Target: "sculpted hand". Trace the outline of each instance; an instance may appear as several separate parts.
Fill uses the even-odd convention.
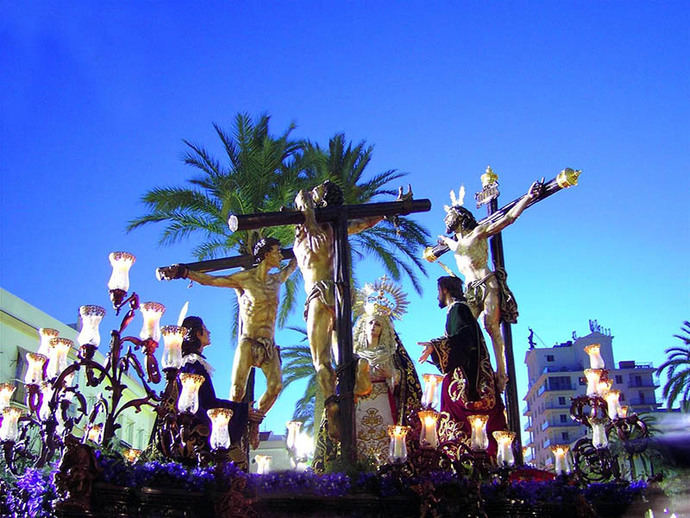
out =
[[[413,194],[410,183],[409,185],[408,183],[408,192],[406,193],[403,192],[403,186],[400,186],[398,190],[398,194],[396,200],[397,201],[402,201],[409,200],[413,199]]]
[[[422,353],[418,360],[419,363],[423,363],[427,361],[428,357],[432,354],[434,350],[433,345],[429,342],[417,342],[417,344],[425,347],[425,348]]]
[[[188,267],[184,264],[176,264],[170,266],[158,268],[156,271],[156,275],[159,280],[170,280],[183,278],[187,278],[188,272]]]
[[[455,252],[456,252],[459,246],[459,242],[453,239],[443,235],[439,235],[438,237],[439,241],[445,244],[449,247],[449,249]]]
[[[506,373],[498,372],[495,375],[497,390],[500,392],[504,392],[508,381],[509,379]]]
[[[543,191],[544,187],[544,177],[543,179],[533,182],[528,190],[527,195],[530,199],[535,199],[541,195]]]

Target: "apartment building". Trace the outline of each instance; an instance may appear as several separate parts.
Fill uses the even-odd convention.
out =
[[[572,340],[547,348],[538,348],[531,345],[526,354],[525,361],[528,371],[528,389],[523,410],[526,421],[524,429],[529,435],[524,441],[526,448],[526,461],[543,468],[548,468],[553,461],[549,446],[556,444],[571,444],[586,435],[588,428],[572,420],[569,412],[572,398],[585,394],[587,382],[583,371],[591,365],[584,348],[591,344],[600,344],[601,355],[609,372],[609,379],[613,380],[613,387],[621,392],[620,403],[629,407],[629,411],[639,413],[656,411],[659,406],[655,394],[656,384],[653,375],[656,369],[649,363],[640,363],[634,360],[620,361],[616,368],[612,345],[613,337],[608,329],[603,328],[595,321],[590,321],[590,333],[582,337],[573,336]]]

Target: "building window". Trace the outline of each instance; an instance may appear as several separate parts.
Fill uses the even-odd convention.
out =
[[[569,376],[554,376],[548,378],[549,388],[551,390],[571,390],[571,381]]]
[[[552,355],[548,355],[547,354],[546,359],[549,362],[553,362],[554,360],[554,356]]]
[[[563,441],[569,441],[569,432],[562,432],[561,435]]]
[[[559,396],[558,399],[558,404],[561,405],[566,405],[566,397],[562,396]]]
[[[625,401],[625,394],[622,392],[621,392],[619,397],[619,401]]]
[[[621,384],[623,383],[623,379],[622,375],[615,375],[615,380],[616,384]]]
[[[587,381],[585,377],[579,377],[579,385],[583,386],[587,385]]]
[[[560,422],[563,423],[567,423],[567,416],[563,414],[561,414],[560,417]]]
[[[644,403],[645,401],[645,393],[641,391],[639,392],[638,393],[640,403]]]

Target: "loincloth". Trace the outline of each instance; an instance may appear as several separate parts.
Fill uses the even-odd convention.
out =
[[[251,347],[252,364],[255,366],[260,367],[267,361],[272,361],[276,356],[280,362],[279,348],[271,338],[253,338],[243,335],[242,340],[247,341]]]
[[[305,301],[304,317],[307,321],[310,302],[316,299],[322,302],[331,312],[335,313],[335,283],[331,280],[324,280],[320,281],[317,281],[313,286]]]
[[[484,303],[487,292],[487,283],[491,278],[495,278],[498,285],[499,305],[501,316],[501,320],[512,325],[517,322],[518,312],[517,304],[514,295],[507,285],[507,275],[504,269],[498,267],[495,272],[490,273],[482,279],[468,283],[465,294],[467,302],[475,314],[479,314],[484,308]]]

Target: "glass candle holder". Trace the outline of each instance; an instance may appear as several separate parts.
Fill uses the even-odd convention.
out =
[[[605,398],[607,405],[607,409],[608,417],[612,420],[619,417],[619,413],[620,406],[619,402],[620,392],[621,391],[613,389],[608,392],[605,396]],[[621,417],[625,416],[620,416]]]
[[[41,402],[38,414],[40,421],[45,422],[49,418],[51,414],[51,410],[49,404],[53,396],[54,391],[51,383],[47,382],[43,382],[40,387],[41,395]]]
[[[194,414],[198,411],[199,402],[198,397],[198,393],[200,386],[204,383],[204,378],[202,375],[189,373],[183,373],[179,375],[179,377],[182,384],[182,389],[178,401],[178,410],[181,412],[188,412]]]
[[[288,421],[286,425],[288,433],[287,432],[286,445],[288,451],[295,452],[296,450],[297,437],[301,429],[302,423],[301,421]]]
[[[161,362],[163,369],[172,368],[179,369],[182,363],[181,344],[186,331],[183,327],[175,325],[168,325],[161,328],[161,332],[164,342],[164,350]]]
[[[608,440],[605,427],[608,421],[608,419],[601,417],[590,417],[588,419],[590,424],[592,428],[592,443],[595,448],[599,449],[606,448],[608,444]]]
[[[438,392],[437,388],[443,382],[443,376],[434,374],[423,374],[424,390],[422,400],[422,406],[426,408],[430,408],[438,406],[437,397]]]
[[[409,430],[409,426],[392,425],[388,425],[388,434],[390,438],[389,453],[389,462],[397,464],[400,463],[404,463],[407,459],[406,437]]]
[[[230,447],[231,443],[228,427],[229,422],[233,414],[232,410],[228,408],[212,408],[207,411],[207,414],[211,421],[211,426],[210,445],[212,449],[226,449]]]
[[[160,340],[160,328],[159,323],[162,316],[165,311],[165,306],[157,302],[144,302],[140,307],[144,322],[139,337],[143,340],[151,339],[157,342]]]
[[[585,347],[584,351],[588,354],[590,362],[590,369],[604,369],[605,367],[604,361],[601,355],[600,348],[600,344],[592,344]]]
[[[88,434],[87,436],[89,441],[91,441],[95,443],[100,444],[102,439],[103,425],[101,424],[95,424],[89,428]]]
[[[585,369],[584,373],[587,380],[587,384],[586,395],[592,397],[598,395],[598,386],[602,372],[604,372],[600,369]]]
[[[597,394],[600,396],[605,398],[606,394],[608,393],[612,386],[612,380],[601,380],[601,378],[597,385]]]
[[[143,450],[129,448],[131,449],[129,449],[125,450],[124,455],[125,459],[130,463],[132,463],[136,462],[140,455],[142,451]]]
[[[497,449],[497,462],[499,466],[513,466],[515,462],[512,445],[516,435],[514,432],[506,431],[494,431],[492,435],[496,439],[498,448]]]
[[[59,375],[67,366],[68,354],[73,345],[73,341],[69,339],[60,337],[51,339],[50,343],[51,345],[46,373],[47,378],[51,379]]]
[[[270,471],[272,456],[266,455],[256,455],[255,458],[257,465],[257,474],[263,475],[269,473]]]
[[[21,416],[21,409],[14,407],[7,407],[2,410],[2,422],[0,425],[0,441],[16,441],[18,437],[18,421]]]
[[[55,329],[49,328],[40,328],[38,331],[40,339],[39,346],[37,353],[42,355],[48,357],[50,350],[50,343],[51,339],[59,337],[59,331]]]
[[[420,446],[424,447],[437,448],[439,443],[437,429],[438,413],[433,410],[423,410],[418,412],[421,423]]]
[[[27,353],[26,355],[27,365],[27,370],[24,379],[25,385],[39,385],[43,380],[44,366],[48,358],[44,355],[36,353]]]
[[[108,284],[108,288],[111,290],[121,290],[125,292],[129,291],[129,271],[136,259],[134,255],[126,252],[113,252],[109,254],[109,260],[113,269]]]
[[[554,456],[554,470],[557,475],[564,474],[569,474],[571,471],[570,463],[568,458],[569,446],[567,445],[552,445],[550,448]]]
[[[622,406],[618,406],[617,413],[619,418],[626,418],[628,414],[629,408],[626,404]]]
[[[85,306],[80,306],[79,311],[82,327],[77,339],[77,341],[80,346],[87,345],[92,345],[98,347],[100,343],[99,325],[106,312],[103,307],[94,305],[83,305]]]
[[[489,445],[489,440],[487,435],[486,426],[488,419],[488,415],[469,415],[467,418],[471,428],[471,433],[470,446],[472,450],[479,451],[485,451]]]
[[[13,395],[16,389],[15,385],[8,383],[0,383],[0,412],[5,408],[10,406],[10,402]]]

